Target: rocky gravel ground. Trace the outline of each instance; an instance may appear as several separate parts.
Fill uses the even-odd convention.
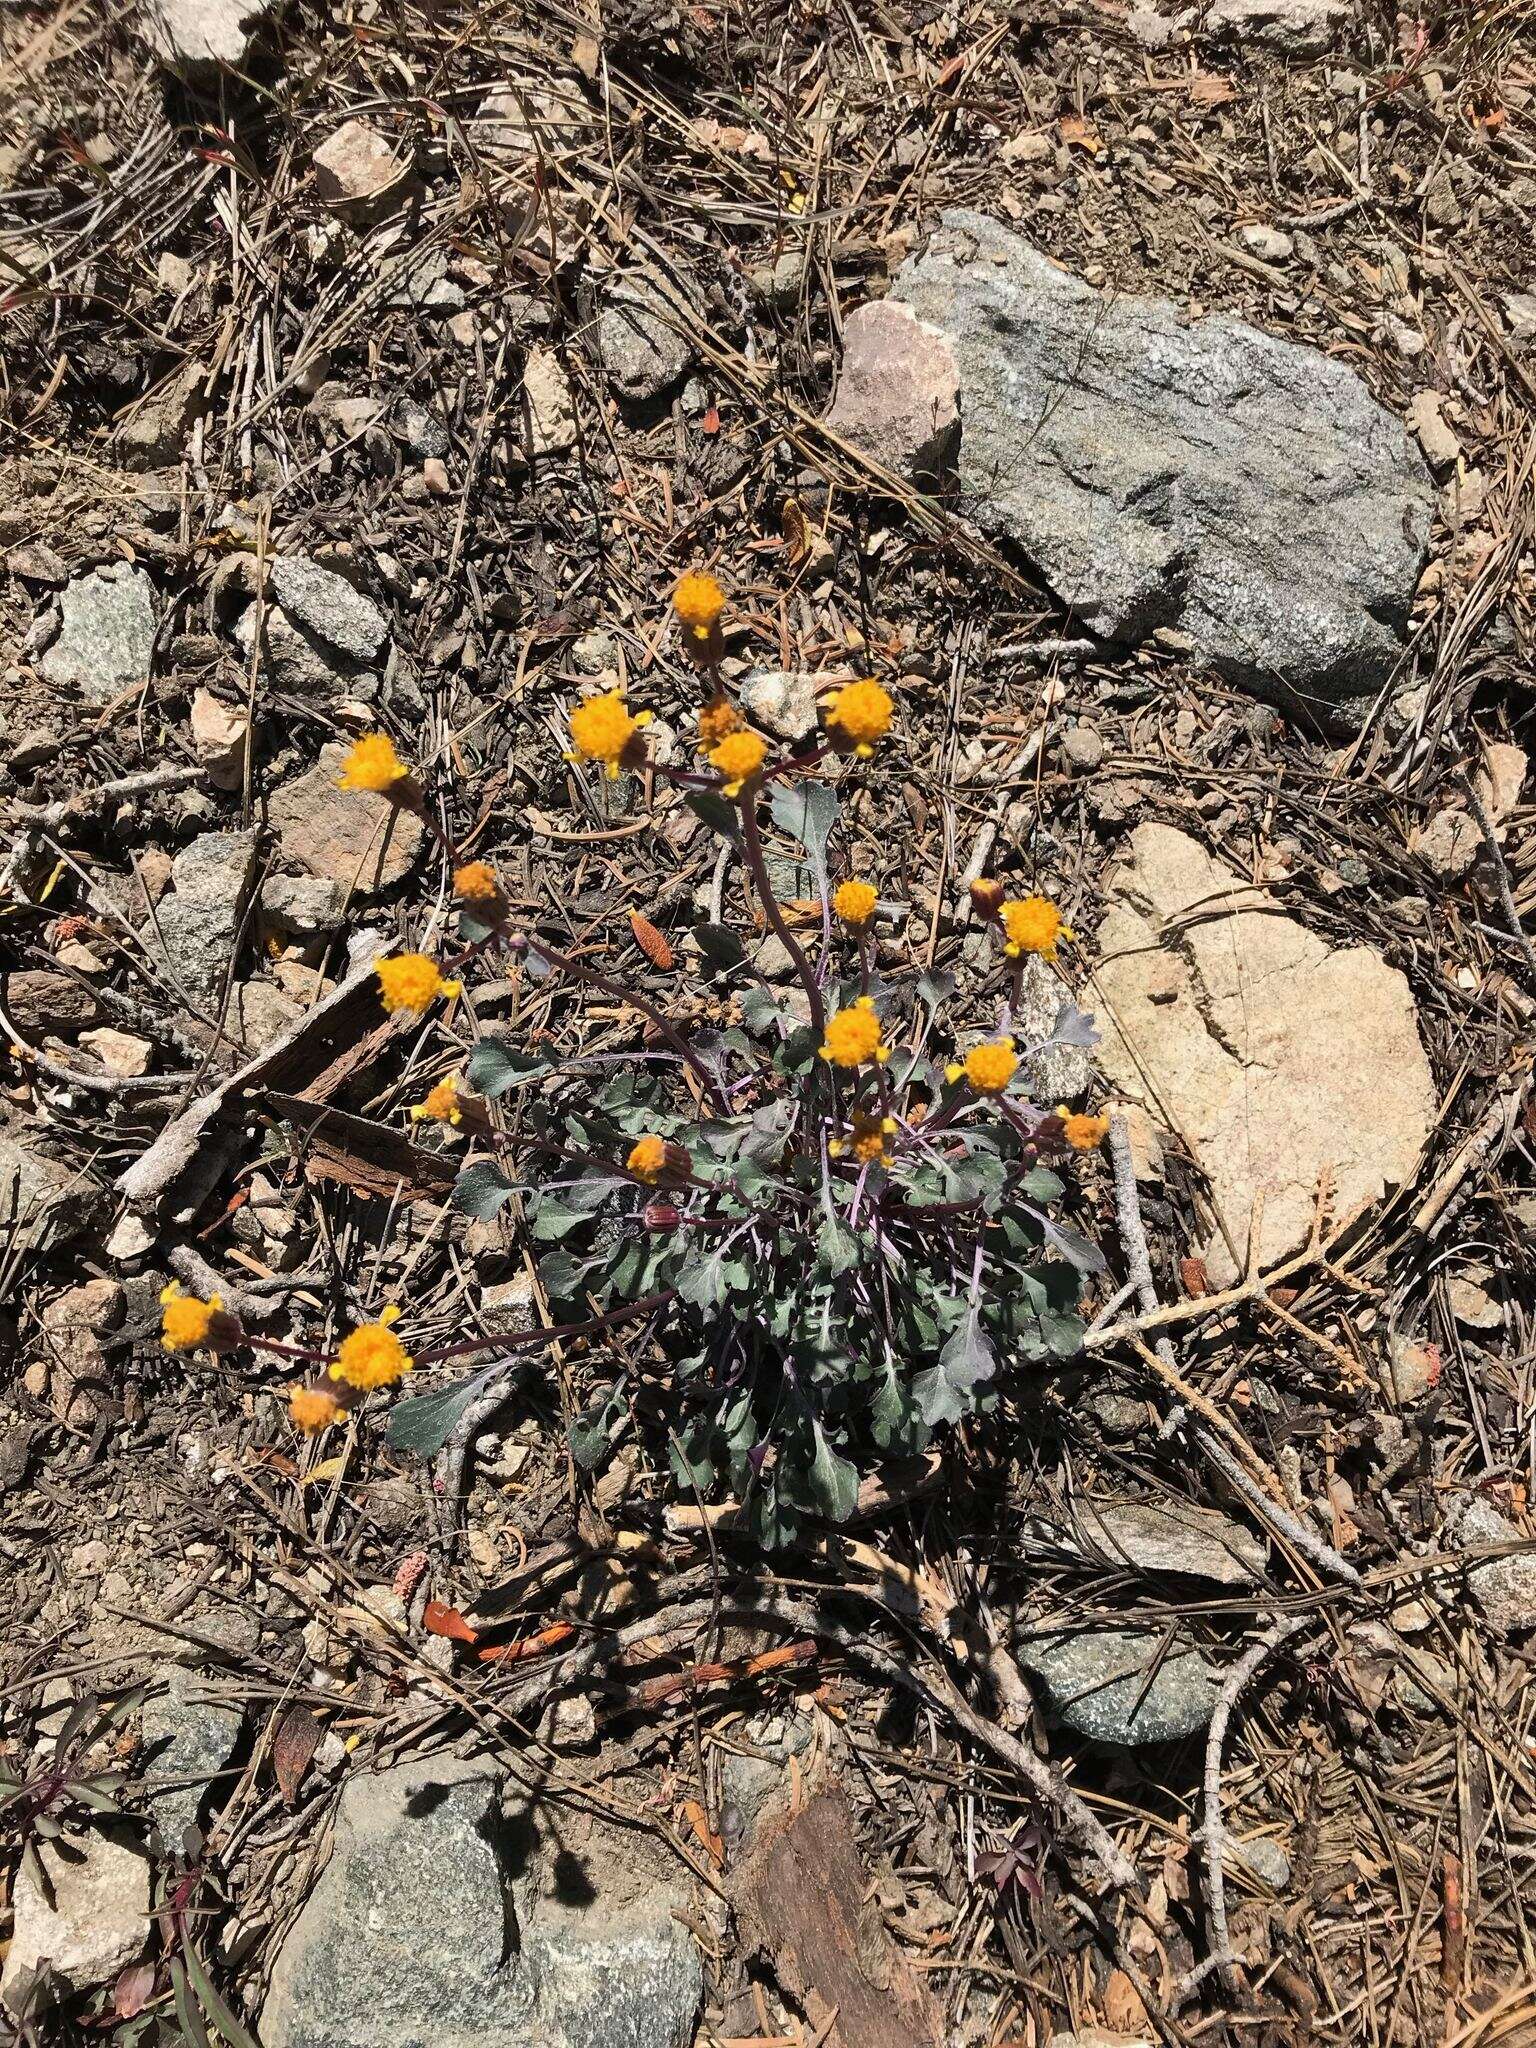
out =
[[[0,23],[0,1040],[0,2037],[279,2048],[1129,2048],[1136,2042],[1475,2044],[1536,2040],[1530,1655],[1536,1624],[1533,654],[1536,650],[1536,31],[1518,0],[1402,11],[1345,0],[631,6],[143,0],[122,10],[10,5]],[[442,943],[454,846],[494,865],[527,928],[645,989],[690,1034],[738,1015],[698,933],[746,907],[695,814],[652,772],[603,780],[566,758],[571,704],[624,684],[658,763],[687,761],[699,690],[667,603],[691,565],[727,587],[725,678],[762,731],[810,748],[833,689],[872,672],[897,701],[896,741],[842,790],[841,859],[879,886],[882,966],[945,975],[978,1015],[996,972],[967,884],[986,873],[1059,900],[1077,941],[1025,977],[1017,1028],[1044,1039],[1065,996],[1096,1016],[1098,1046],[1051,1045],[1027,1069],[1037,1100],[1113,1111],[1113,1143],[1080,1172],[1074,1220],[1105,1249],[1080,1357],[1006,1373],[995,1412],[865,1481],[854,1517],[765,1556],[725,1503],[680,1495],[668,1464],[667,1360],[615,1334],[560,1346],[490,1388],[435,1458],[393,1444],[370,1406],[313,1444],[290,1428],[283,1357],[162,1350],[161,1290],[215,1292],[272,1343],[318,1347],[397,1300],[424,1346],[551,1322],[518,1201],[487,1222],[449,1203],[468,1139],[406,1114],[482,1038],[615,1064],[647,1052],[641,1017],[514,962],[423,1023],[381,1012],[370,964],[384,948]],[[353,740],[382,728],[422,777],[420,814],[337,781]],[[776,834],[769,869],[793,909],[811,893],[796,843]],[[772,990],[791,956],[759,928],[750,965]]]

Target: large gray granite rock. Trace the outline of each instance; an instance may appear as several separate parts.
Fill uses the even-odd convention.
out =
[[[261,2023],[263,2048],[686,2048],[702,1994],[702,1972],[692,1942],[671,1911],[682,1899],[663,1867],[645,1862],[637,1839],[594,1819],[541,1802],[506,1819],[489,1765],[438,1757],[354,1778],[342,1792],[331,1858],[278,1954]]]
[[[1226,36],[1294,55],[1316,55],[1336,45],[1349,26],[1354,12],[1347,0],[1213,0],[1205,19],[1206,32],[1214,37]]]
[[[596,325],[597,346],[613,386],[624,401],[634,404],[656,400],[679,383],[692,361],[692,352],[663,301],[651,286],[643,281],[616,285],[605,297]]]
[[[82,1231],[97,1220],[103,1201],[101,1190],[61,1163],[10,1137],[0,1137],[0,1242],[39,1252]]]
[[[1191,1576],[1230,1586],[1251,1584],[1262,1575],[1267,1558],[1263,1547],[1252,1534],[1221,1513],[1178,1500],[1096,1503],[1082,1498],[1074,1506],[1075,1541],[1084,1552],[1111,1567],[1141,1575],[1168,1574]]]
[[[172,867],[173,893],[161,902],[157,912],[157,927],[176,985],[199,1004],[215,1003],[222,991],[240,929],[243,910],[256,859],[257,836],[254,832],[202,833],[176,856]]]
[[[379,655],[388,633],[388,622],[376,604],[341,575],[300,555],[279,557],[270,564],[270,590],[275,601],[296,625],[357,663],[369,663]]]
[[[1214,1670],[1192,1645],[1177,1646],[1158,1663],[1164,1644],[1163,1633],[1131,1629],[1041,1633],[1021,1639],[1015,1646],[1018,1661],[1041,1685],[1048,1706],[1057,1719],[1084,1737],[1127,1748],[1179,1739],[1207,1725],[1220,1695]]]
[[[1072,994],[1051,965],[1037,955],[1028,955],[1021,962],[1018,998],[1013,1008],[1013,1034],[1020,1047],[1023,1079],[1032,1100],[1048,1108],[1075,1103],[1087,1090],[1093,1073],[1093,1052],[1090,1046],[1055,1040],[1054,1031],[1063,1006],[1073,1004]]]
[[[471,2044],[518,2037],[532,2016],[536,1989],[521,1966],[517,1930],[504,1904],[502,1864],[492,1834],[498,1815],[495,1782],[481,1766],[437,1758],[353,1778],[342,1793],[331,1857],[277,1956],[261,2021],[263,2048],[471,2048]]]
[[[107,705],[125,690],[148,679],[156,632],[155,590],[147,573],[123,561],[102,566],[70,580],[59,600],[60,626],[56,637],[37,662],[38,672],[47,683],[77,692],[91,705]]]
[[[1193,322],[1172,300],[1104,295],[1057,268],[1020,236],[973,211],[946,212],[926,251],[903,266],[891,296],[948,339],[961,378],[959,479],[964,509],[985,531],[1014,542],[1086,628],[1112,641],[1138,641],[1161,625],[1189,634],[1197,656],[1247,687],[1329,727],[1358,723],[1394,672],[1434,510],[1433,486],[1404,429],[1343,362],[1270,336],[1224,314]]]
[[[206,1806],[218,1807],[220,1786],[227,1794],[235,1780],[221,1775],[243,1736],[244,1709],[211,1696],[208,1682],[183,1666],[172,1666],[166,1676],[165,1689],[145,1703],[142,1726],[151,1811],[168,1851],[179,1852],[186,1829],[203,1819]]]

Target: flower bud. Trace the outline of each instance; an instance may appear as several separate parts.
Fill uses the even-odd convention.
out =
[[[979,915],[986,918],[996,918],[1006,895],[1005,885],[997,878],[983,877],[970,882],[969,895],[972,906]]]
[[[646,1229],[656,1232],[669,1232],[678,1228],[682,1221],[681,1211],[673,1204],[661,1201],[652,1201],[647,1203],[642,1213]]]

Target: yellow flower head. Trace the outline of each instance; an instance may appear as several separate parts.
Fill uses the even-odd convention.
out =
[[[718,622],[725,606],[724,594],[717,580],[706,572],[690,571],[682,576],[673,593],[673,607],[679,621],[696,639],[707,640]]]
[[[1010,958],[1032,953],[1053,961],[1059,941],[1073,939],[1075,935],[1064,923],[1058,907],[1047,898],[1036,895],[1025,899],[1005,902],[1001,913],[1006,935],[1005,952]]]
[[[833,896],[833,910],[841,922],[853,929],[860,929],[868,924],[874,913],[877,901],[876,892],[872,885],[860,880],[848,880],[839,885]]]
[[[861,1165],[886,1160],[890,1155],[889,1140],[899,1128],[895,1119],[859,1112],[853,1118],[851,1130],[847,1136],[830,1141],[828,1149],[832,1156],[849,1155]]]
[[[838,1066],[854,1068],[869,1062],[884,1063],[889,1057],[889,1048],[882,1043],[879,1021],[870,998],[862,995],[851,1005],[836,1012],[827,1022],[824,1042],[820,1049],[821,1057]]]
[[[454,893],[461,902],[486,908],[493,907],[500,902],[501,894],[500,884],[494,869],[484,862],[474,861],[456,868],[453,877]]]
[[[422,1101],[410,1108],[411,1121],[438,1121],[457,1127],[463,1120],[463,1111],[458,1102],[458,1082],[456,1076],[450,1074],[435,1084]]]
[[[570,713],[570,728],[576,759],[602,761],[609,780],[617,779],[621,766],[632,759],[637,734],[651,719],[650,712],[630,715],[623,691],[618,689],[581,701]]]
[[[1065,1142],[1075,1151],[1086,1153],[1098,1149],[1108,1134],[1109,1116],[1095,1116],[1085,1113],[1072,1113],[1062,1104],[1056,1112],[1062,1123]]]
[[[629,1172],[648,1185],[655,1186],[662,1182],[684,1180],[691,1174],[692,1162],[685,1148],[653,1134],[647,1134],[639,1139],[628,1154],[626,1165]]]
[[[893,705],[890,695],[874,678],[866,678],[847,685],[834,695],[827,709],[827,722],[861,759],[873,754],[874,743],[885,736],[891,724]]]
[[[738,708],[722,693],[718,693],[698,712],[699,744],[701,750],[707,752],[731,735],[743,730],[745,722]]]
[[[709,752],[709,763],[724,777],[724,794],[733,798],[739,795],[744,785],[761,769],[766,753],[766,744],[758,734],[748,731],[739,731],[728,735]]]
[[[159,1297],[162,1308],[162,1346],[169,1352],[191,1351],[200,1348],[218,1348],[218,1339],[225,1333],[221,1331],[222,1307],[221,1297],[215,1294],[205,1300],[186,1294],[178,1282],[173,1281],[164,1288]]]
[[[380,959],[375,965],[375,973],[380,986],[382,1007],[389,1013],[402,1010],[421,1014],[438,996],[456,997],[462,990],[462,983],[456,979],[445,979],[434,961],[422,954],[406,953]]]
[[[947,1070],[947,1076],[952,1082],[964,1078],[978,1094],[999,1095],[1006,1090],[1018,1066],[1018,1059],[1012,1040],[1004,1039],[979,1045],[971,1050],[964,1062],[951,1065]]]
[[[341,1413],[340,1405],[333,1393],[325,1386],[302,1385],[293,1387],[289,1396],[290,1419],[294,1427],[307,1436],[318,1434],[333,1424]]]
[[[337,786],[345,790],[386,793],[408,777],[410,771],[398,758],[392,741],[383,733],[374,732],[363,735],[355,742],[347,754]]]
[[[391,1384],[410,1371],[415,1361],[406,1353],[391,1327],[399,1318],[401,1311],[392,1306],[385,1309],[376,1322],[365,1324],[352,1331],[339,1347],[336,1359],[329,1368],[330,1378],[344,1382],[364,1392]]]

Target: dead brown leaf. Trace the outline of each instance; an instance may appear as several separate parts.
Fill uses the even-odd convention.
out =
[[[722,1868],[724,1863],[724,1849],[721,1837],[710,1827],[706,1810],[698,1801],[690,1799],[684,1803],[684,1812],[696,1836],[709,1855],[716,1869]]]
[[[1112,1971],[1106,1981],[1103,1996],[1104,2016],[1109,2030],[1130,2035],[1145,2030],[1148,2020],[1145,2004],[1128,1974],[1122,1968]]]
[[[805,560],[810,551],[810,533],[809,522],[803,509],[794,497],[785,498],[781,512],[781,532],[792,564],[797,566]]]
[[[283,1713],[274,1732],[271,1752],[274,1775],[285,1806],[292,1808],[303,1779],[320,1741],[321,1729],[313,1714],[302,1705],[290,1705]]]
[[[1103,149],[1102,139],[1095,128],[1083,118],[1075,115],[1062,116],[1058,123],[1058,131],[1065,146],[1080,148],[1095,158]]]

